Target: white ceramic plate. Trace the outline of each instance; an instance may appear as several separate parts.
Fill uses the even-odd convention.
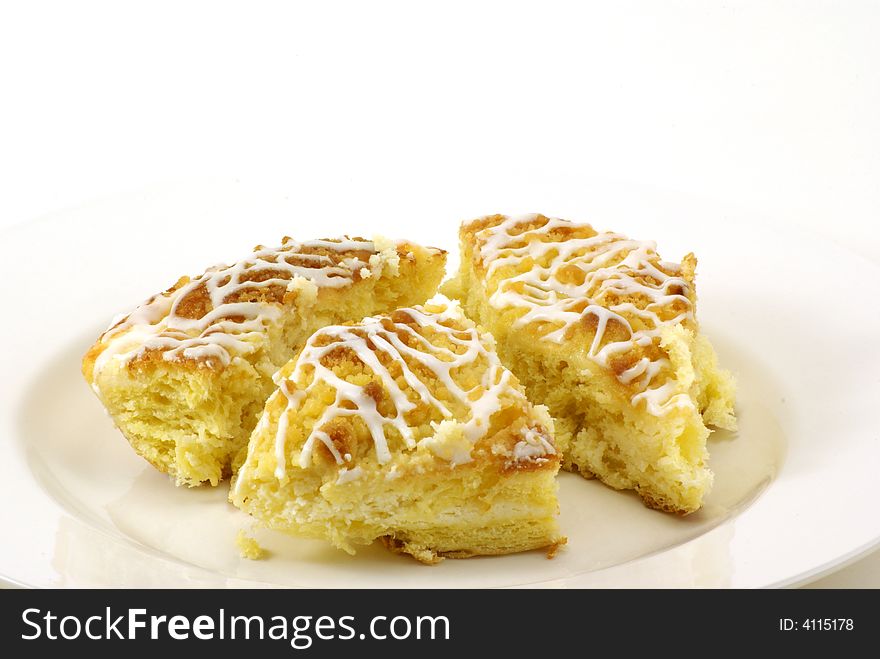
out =
[[[0,517],[6,540],[0,544],[0,575],[10,583],[37,586],[324,586],[388,587],[591,586],[769,586],[802,583],[872,548],[880,536],[875,482],[880,469],[880,435],[876,421],[880,389],[880,308],[875,300],[880,267],[832,245],[775,229],[766,222],[696,200],[621,186],[579,186],[577,203],[567,203],[558,186],[547,185],[544,206],[492,208],[488,198],[437,200],[427,207],[403,196],[392,206],[375,200],[343,199],[322,205],[306,194],[302,203],[255,194],[236,184],[206,183],[186,186],[166,186],[60,213],[7,232],[0,239],[2,297],[0,411]],[[351,557],[320,542],[297,540],[258,530],[257,535],[272,557],[256,562],[240,558],[233,537],[249,520],[225,502],[225,488],[179,489],[133,454],[78,373],[81,355],[114,315],[173,282],[182,273],[198,273],[207,264],[235,259],[255,243],[275,243],[279,237],[382,233],[440,245],[455,252],[457,222],[495,209],[501,212],[539,210],[658,240],[661,253],[673,260],[692,248],[700,258],[700,319],[724,362],[739,377],[739,433],[715,433],[709,444],[717,484],[700,512],[683,519],[648,510],[635,497],[568,474],[561,475],[562,524],[570,543],[551,561],[539,553],[445,562],[432,568],[370,547]],[[514,203],[535,203],[511,194]]]

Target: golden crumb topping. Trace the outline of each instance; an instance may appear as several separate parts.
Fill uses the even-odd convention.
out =
[[[461,227],[473,246],[474,265],[481,273],[490,305],[505,316],[505,322],[514,328],[527,328],[539,341],[577,346],[585,351],[593,362],[613,371],[619,382],[633,390],[633,404],[644,400],[650,413],[659,414],[669,407],[691,405],[688,395],[677,393],[670,362],[661,345],[664,328],[676,325],[694,326],[694,296],[692,281],[696,260],[691,254],[680,264],[661,261],[654,242],[633,240],[616,233],[595,231],[591,226],[538,215],[515,217],[496,215],[477,220]]]
[[[128,360],[151,357],[167,360],[198,360],[205,363],[228,364],[232,356],[250,354],[261,344],[266,324],[282,317],[284,306],[300,296],[314,299],[319,288],[343,288],[361,279],[380,275],[387,269],[396,274],[401,253],[406,254],[412,246],[383,239],[371,241],[360,238],[325,239],[300,242],[285,236],[280,247],[257,246],[250,257],[231,265],[214,266],[195,279],[183,277],[173,287],[149,299],[105,331],[98,343],[100,350],[92,375],[93,382],[105,362],[112,358]]]
[[[506,447],[492,446],[492,453],[524,468],[544,464],[555,452],[551,437],[552,422],[527,413],[531,407],[514,376],[499,362],[491,337],[479,331],[452,302],[439,297],[423,306],[401,309],[389,315],[370,317],[357,324],[325,327],[312,335],[298,356],[277,374],[278,395],[285,401],[275,436],[276,478],[283,479],[289,466],[306,469],[315,462],[338,465],[338,483],[359,478],[364,457],[372,464],[386,465],[394,454],[421,448],[454,466],[472,461],[472,450],[479,440],[491,434]],[[269,425],[271,400],[256,432]]]

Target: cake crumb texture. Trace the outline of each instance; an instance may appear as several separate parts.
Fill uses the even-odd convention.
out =
[[[251,560],[260,560],[265,558],[268,553],[254,538],[248,535],[244,529],[240,529],[236,537],[236,544],[242,557]]]

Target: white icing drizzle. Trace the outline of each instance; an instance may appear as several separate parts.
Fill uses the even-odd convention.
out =
[[[337,475],[336,484],[344,484],[359,479],[363,474],[363,470],[359,465],[350,469],[344,467],[339,470]]]
[[[546,323],[541,340],[561,343],[569,338],[571,328],[592,314],[596,320],[596,330],[587,354],[596,363],[608,369],[611,358],[640,346],[659,345],[662,327],[693,319],[693,309],[688,297],[689,285],[680,274],[679,264],[660,261],[654,242],[632,240],[620,234],[605,232],[589,237],[554,238],[550,233],[555,229],[592,228],[556,218],[529,215],[520,217],[505,217],[499,224],[477,231],[477,254],[486,271],[490,304],[497,309],[513,308],[524,311],[511,326],[516,328],[535,323]],[[617,377],[620,382],[634,387],[637,392],[631,399],[634,405],[644,400],[649,412],[658,416],[675,407],[693,406],[690,397],[675,393],[675,383],[670,380],[660,384],[670,367],[668,359],[644,357]],[[624,340],[606,340],[607,326],[612,321],[619,323],[630,336]],[[670,318],[662,318],[657,312],[678,300],[683,311]],[[624,302],[607,304],[604,300],[609,296],[635,295],[640,303]],[[495,287],[491,278],[504,267],[512,267],[518,274],[501,278]],[[583,283],[569,281],[574,268],[578,270]],[[518,273],[524,264],[531,266]]]
[[[243,293],[277,286],[288,290],[344,287],[382,267],[374,242],[345,237],[335,240],[314,240],[300,243],[286,237],[278,248],[257,247],[251,256],[230,266],[216,265],[175,291],[152,296],[127,316],[117,320],[99,340],[106,346],[95,362],[93,382],[110,359],[131,360],[149,350],[160,350],[164,360],[194,359],[214,360],[226,366],[234,356],[250,354],[258,346],[266,325],[281,317],[282,305],[256,301],[237,301]],[[207,313],[196,319],[179,314],[181,304],[200,289],[208,296]],[[390,258],[396,259],[396,243],[385,240]],[[328,250],[329,254],[314,253],[316,250]]]
[[[438,295],[431,303],[445,305],[441,312],[428,312],[422,307],[402,309],[395,314],[403,314],[406,322],[393,322],[389,316],[368,317],[358,325],[325,327],[312,335],[299,356],[290,374],[281,384],[278,392],[288,399],[280,418],[275,438],[276,478],[284,479],[287,467],[287,425],[319,383],[335,389],[335,399],[325,409],[296,455],[290,457],[301,469],[309,466],[316,443],[322,442],[341,466],[344,462],[324,428],[336,418],[358,416],[370,431],[378,464],[387,464],[392,458],[386,435],[386,428],[395,429],[407,447],[413,449],[418,444],[405,416],[420,403],[432,408],[444,419],[454,418],[448,402],[451,398],[469,410],[469,418],[462,422],[462,435],[472,444],[487,433],[492,415],[502,408],[501,395],[522,396],[510,383],[511,374],[500,363],[489,336],[481,333],[464,317],[456,304]],[[377,377],[394,410],[389,416],[383,415],[364,387],[344,380],[323,362],[329,354],[340,349],[350,352]],[[481,373],[479,384],[465,389],[456,379],[455,370],[478,362]],[[447,403],[434,395],[418,373],[430,370],[430,377],[440,383],[448,394]],[[402,389],[385,364],[396,363],[407,390]],[[455,349],[439,346],[431,341],[431,333],[440,333]],[[536,443],[546,454],[554,452],[552,444],[543,439]]]
[[[513,452],[514,461],[519,462],[526,462],[530,461],[541,462],[548,460],[546,456],[555,454],[555,448],[542,432],[535,428],[529,427],[524,430],[523,438],[514,445]]]

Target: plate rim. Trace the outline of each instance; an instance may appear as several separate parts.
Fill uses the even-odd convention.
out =
[[[795,575],[783,578],[763,584],[758,587],[775,588],[798,587],[812,582],[835,571],[853,563],[880,548],[880,532],[867,542],[808,570]],[[86,210],[108,200],[131,200],[139,196],[140,192],[128,192],[45,214],[31,220],[0,230],[0,237],[14,239],[2,243],[12,244],[16,235],[26,235],[40,225],[50,224],[75,211]],[[0,570],[0,582],[4,587],[25,588],[35,588],[50,587],[21,580],[7,573],[9,569],[4,565]],[[870,259],[835,242],[832,249],[845,253],[848,258],[854,258],[880,273],[880,266]],[[504,587],[538,587],[554,580],[544,580],[537,582]],[[650,558],[645,556],[640,556],[624,563],[599,570],[615,568]],[[210,569],[188,563],[186,567],[210,573]],[[579,574],[574,574],[562,579],[567,583],[578,580]],[[47,492],[46,495],[57,505],[64,507],[62,503],[57,501]],[[105,584],[105,587],[126,587],[120,584]],[[812,242],[817,236],[809,236],[808,241]],[[177,561],[170,555],[166,560]],[[10,442],[16,442],[15,438],[10,438]],[[722,206],[728,206],[721,202],[717,202]],[[1,444],[0,451],[4,451]]]

